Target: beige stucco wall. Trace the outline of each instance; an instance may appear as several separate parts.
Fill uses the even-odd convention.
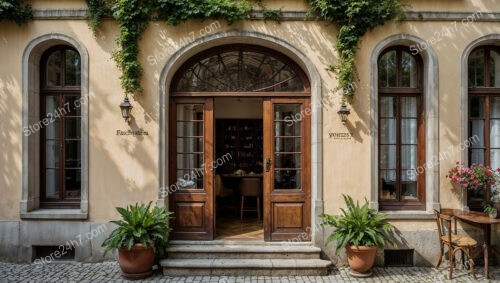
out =
[[[120,86],[119,72],[111,58],[112,52],[116,49],[115,40],[117,30],[114,21],[105,21],[96,38],[89,29],[85,20],[35,20],[24,27],[3,23],[4,31],[2,35],[0,60],[4,63],[0,71],[2,82],[10,82],[4,94],[8,102],[2,110],[2,116],[7,115],[14,119],[0,121],[6,135],[1,143],[6,143],[1,166],[9,166],[12,158],[18,165],[10,167],[12,172],[0,180],[0,186],[10,192],[0,201],[6,205],[0,205],[0,216],[6,220],[18,220],[21,182],[21,142],[22,138],[21,93],[21,60],[24,47],[34,38],[47,33],[63,33],[75,38],[85,45],[90,55],[89,67],[89,90],[94,98],[90,99],[89,124],[90,145],[89,150],[89,220],[96,221],[117,217],[113,207],[126,205],[135,201],[144,202],[156,199],[158,188],[158,118],[158,80],[166,59],[150,65],[147,56],[154,56],[162,52],[165,41],[161,36],[168,33],[169,44],[178,43],[193,31],[199,36],[198,32],[213,21],[200,22],[192,21],[174,28],[159,22],[152,23],[141,42],[141,59],[144,69],[143,94],[132,99],[134,118],[129,126],[122,119],[118,106],[123,98],[123,92]],[[325,44],[334,40],[334,28],[313,22],[285,22],[281,24],[252,21],[235,24],[229,27],[220,20],[220,28],[214,28],[214,33],[226,30],[251,30],[273,35],[286,40],[304,52],[317,66],[325,82],[324,92],[334,87],[333,76],[326,71],[321,63],[332,60],[334,52],[331,44]],[[116,130],[125,130],[130,129],[144,129],[150,135],[137,137],[116,135]],[[302,36],[291,36],[301,32]]]
[[[116,218],[115,206],[122,206],[135,202],[156,201],[159,184],[158,178],[159,132],[158,94],[160,73],[167,59],[160,60],[155,64],[149,64],[148,57],[162,52],[162,45],[178,43],[192,32],[199,38],[199,31],[214,21],[192,21],[173,27],[161,22],[151,23],[142,40],[140,58],[144,68],[143,94],[132,99],[134,118],[129,126],[123,121],[118,106],[124,96],[119,79],[120,74],[110,56],[116,48],[115,39],[117,35],[116,23],[106,19],[97,35],[93,35],[85,20],[35,20],[22,27],[6,22],[0,22],[0,152],[0,220],[19,220],[19,203],[21,196],[22,152],[22,95],[21,61],[23,50],[32,39],[47,33],[63,33],[80,41],[89,52],[89,89],[94,95],[90,102],[89,123],[89,181],[89,221],[103,222]],[[371,185],[370,110],[370,59],[374,46],[388,36],[402,33],[414,35],[424,40],[430,39],[438,31],[451,25],[451,21],[406,21],[401,23],[389,23],[370,32],[362,38],[356,61],[360,79],[348,124],[344,127],[337,116],[338,98],[333,106],[323,108],[323,193],[325,213],[337,213],[343,205],[341,194],[347,192],[356,199],[370,198]],[[500,34],[500,22],[476,22],[463,26],[458,22],[458,30],[452,35],[431,46],[439,58],[439,150],[447,149],[450,145],[456,147],[461,142],[460,99],[461,55],[466,46],[475,39],[488,34]],[[333,47],[337,30],[334,26],[314,21],[285,21],[280,24],[258,20],[239,23],[229,26],[219,19],[220,26],[213,33],[229,30],[257,31],[286,41],[304,53],[315,66],[322,78],[323,96],[336,86],[335,76],[324,69],[328,64],[335,64],[337,56]],[[411,5],[418,11],[433,11],[492,12],[500,10],[500,2],[491,1],[434,1],[412,1]],[[459,207],[459,197],[452,193],[450,183],[444,178],[449,168],[462,157],[456,149],[455,156],[440,163],[440,202],[443,207]],[[429,220],[400,220],[394,222],[400,231],[433,230],[435,223]],[[84,1],[69,1],[36,1],[34,7],[39,9],[56,8],[81,8]],[[284,7],[288,10],[305,10],[303,1],[277,1],[269,6]],[[328,137],[328,132],[354,132],[353,140],[343,141],[333,140]],[[148,132],[148,136],[116,136],[116,130],[140,129]]]

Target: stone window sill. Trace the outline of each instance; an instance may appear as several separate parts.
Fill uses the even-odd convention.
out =
[[[20,217],[23,219],[46,219],[51,220],[58,219],[58,220],[62,219],[66,219],[83,220],[88,218],[88,213],[82,213],[80,209],[39,209],[33,211],[20,213]]]
[[[424,220],[429,219],[434,219],[435,217],[434,213],[430,213],[426,211],[379,211],[387,215],[387,219],[393,220],[404,219],[416,219],[416,220],[420,219]]]

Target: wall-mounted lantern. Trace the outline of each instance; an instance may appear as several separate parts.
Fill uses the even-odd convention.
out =
[[[126,95],[123,102],[120,105],[122,116],[125,120],[127,122],[131,121],[130,120],[130,115],[133,107],[129,101],[128,96]]]
[[[349,109],[345,103],[346,102],[343,102],[338,112],[336,113],[338,113],[343,124],[345,125],[346,122],[349,114],[350,114],[350,110]]]

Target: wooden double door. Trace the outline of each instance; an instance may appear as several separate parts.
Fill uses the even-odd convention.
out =
[[[263,212],[264,241],[280,241],[299,237],[303,241],[309,239],[311,217],[310,190],[310,110],[309,98],[266,98],[263,103],[263,173]],[[225,160],[214,160],[214,97],[204,97],[202,98],[172,98],[170,102],[169,161],[170,175],[169,197],[169,209],[175,213],[171,225],[173,229],[172,238],[186,240],[211,240],[215,238],[214,187],[214,179],[215,169]]]

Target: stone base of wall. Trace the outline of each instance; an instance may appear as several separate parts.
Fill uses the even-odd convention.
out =
[[[0,261],[13,262],[31,262],[36,261],[35,246],[56,246],[69,244],[75,246],[75,261],[84,262],[99,262],[116,258],[116,253],[109,253],[104,257],[104,249],[101,244],[114,228],[114,224],[82,221],[45,221],[0,221]],[[437,230],[399,231],[395,231],[394,237],[400,249],[414,249],[414,266],[434,266],[438,259],[439,253],[439,244]],[[342,266],[347,265],[347,259],[344,250],[339,255],[335,255],[335,243],[331,242],[327,247],[324,243],[319,245],[322,250],[322,258],[331,259],[335,265]],[[483,242],[482,230],[467,225],[464,230],[459,231],[459,234],[467,234],[477,240],[480,246]],[[376,260],[376,266],[384,266],[383,251],[379,250]],[[492,243],[498,245],[500,241],[500,232],[492,231]],[[332,228],[326,227],[322,231],[322,236],[325,240],[331,232]],[[477,258],[482,264],[482,258]],[[476,253],[479,257],[481,253]]]
[[[105,238],[110,234],[114,227],[109,223],[103,223],[72,221],[0,221],[0,261],[15,262],[32,262],[36,261],[35,246],[59,246],[61,245],[74,247],[75,251],[75,261],[84,262],[98,262],[116,258],[114,254],[109,253],[104,257],[104,249],[101,245]],[[50,260],[59,258],[56,253]]]
[[[426,267],[433,266],[437,263],[440,254],[437,227],[436,230],[401,231],[395,231],[394,238],[396,239],[397,247],[387,246],[387,248],[394,249],[414,249],[414,266],[422,266]],[[335,243],[332,242],[326,246],[324,245],[320,247],[324,253],[324,257],[330,258],[336,266],[343,266],[347,265],[347,257],[343,248],[338,256],[335,253]],[[482,230],[470,226],[465,228],[465,230],[459,230],[457,234],[466,234],[478,241],[478,252],[474,253],[476,257],[475,261],[483,265],[483,259],[480,250],[482,249],[483,237]],[[378,250],[375,265],[378,266],[384,266],[384,254],[383,250]],[[492,244],[500,243],[500,234],[496,231],[492,231]],[[333,229],[328,227],[324,229],[324,238],[326,239]]]

